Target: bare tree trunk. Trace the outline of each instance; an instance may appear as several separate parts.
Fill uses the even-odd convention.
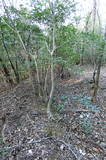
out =
[[[93,7],[93,30],[92,30],[94,34],[95,28],[96,17],[97,9],[97,4],[96,0],[93,0],[93,4],[94,2]]]
[[[49,100],[47,106],[47,114],[49,119],[53,119],[53,117],[51,109],[51,105],[54,91],[55,86],[54,79],[54,65],[52,64],[54,64],[53,60],[53,56],[56,48],[55,43],[55,25],[53,22],[52,36],[52,50],[49,49],[48,44],[47,47],[49,54],[50,52],[51,60],[51,89],[49,97]]]
[[[46,103],[47,103],[48,97],[47,82],[48,80],[48,75],[50,67],[50,65],[47,69],[44,82],[44,95],[45,97],[44,98]]]
[[[42,92],[41,94],[42,90],[41,92],[40,78],[39,70],[37,62],[36,58],[37,60],[36,56],[37,57],[36,53],[35,52],[34,61],[36,69],[37,80],[38,86],[38,94],[41,99],[42,99]]]
[[[18,69],[18,65],[17,58],[15,62],[16,64],[16,80],[18,84],[20,81],[20,77]]]
[[[2,31],[2,30],[1,28],[2,41],[3,46],[7,55],[9,61],[11,65],[11,67],[14,73],[15,77],[17,83],[19,83],[19,78],[20,80],[18,72],[14,66],[9,55],[9,53],[6,45],[4,41],[4,35]]]
[[[0,61],[2,64],[3,71],[6,78],[7,83],[9,83],[12,87],[14,84],[12,77],[11,79],[10,73],[8,69],[5,65],[3,60],[0,58]]]
[[[52,101],[54,90],[54,71],[53,62],[51,62],[51,89],[48,103],[47,108],[47,110],[48,118],[52,118],[53,116],[52,117],[51,106]]]
[[[84,55],[83,55],[84,54],[84,51],[85,49],[84,49],[84,42],[83,42],[82,46],[83,45],[81,51],[82,53],[80,54],[80,65],[82,66],[84,64]],[[84,40],[83,40],[84,41]]]
[[[92,97],[92,102],[96,103],[94,102],[96,102],[97,94],[98,89],[99,85],[100,73],[102,61],[103,54],[101,54],[98,61],[97,71],[95,73],[95,70],[93,75],[94,81],[94,89]],[[96,73],[96,78],[95,76]]]

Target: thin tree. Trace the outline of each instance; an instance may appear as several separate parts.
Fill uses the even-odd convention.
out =
[[[97,67],[96,65],[97,69],[95,75],[93,75],[94,77],[93,76],[94,82],[94,86],[92,98],[92,102],[94,102],[95,103],[97,99],[97,94],[99,86],[100,73],[102,64],[103,55],[105,44],[105,42],[103,41],[100,46],[99,51],[99,55],[97,63]]]

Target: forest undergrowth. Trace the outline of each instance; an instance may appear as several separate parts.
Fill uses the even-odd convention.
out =
[[[39,100],[34,99],[33,94],[30,83],[26,80],[22,82],[12,90],[8,93],[4,92],[0,93],[0,105],[2,106],[0,110],[1,118],[5,112],[6,117],[4,121],[4,124],[0,124],[1,129],[0,146],[0,160],[50,160],[88,160],[106,160],[106,96],[106,90],[105,86],[106,82],[106,67],[102,67],[101,74],[100,85],[98,95],[98,100],[96,104],[93,104],[91,101],[90,85],[89,81],[92,76],[92,71],[90,67],[85,69],[83,73],[72,78],[59,81],[55,91],[52,103],[52,111],[55,118],[54,120],[48,120],[46,113],[45,105],[42,111],[39,112],[40,105]]]

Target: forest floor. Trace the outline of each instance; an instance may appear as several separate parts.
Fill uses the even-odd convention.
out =
[[[39,113],[37,110],[37,105],[35,105],[33,94],[30,83],[28,80],[22,82],[12,90],[9,92],[0,92],[0,116],[1,118],[5,112],[6,118],[3,125],[0,119],[0,128],[1,132],[0,143],[0,160],[106,160],[106,67],[103,67],[101,71],[100,85],[97,100],[97,104],[93,104],[91,101],[91,85],[88,81],[92,79],[92,73],[93,69],[90,67],[83,67],[84,71],[70,79],[66,80],[59,81],[58,87],[56,85],[56,90],[54,95],[52,107],[54,112],[55,120],[51,121],[47,119],[47,115],[43,113]]]

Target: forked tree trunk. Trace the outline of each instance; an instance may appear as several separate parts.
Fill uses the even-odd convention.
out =
[[[53,119],[53,117],[51,109],[51,105],[54,91],[55,86],[54,79],[54,67],[53,56],[56,48],[55,43],[55,25],[53,22],[53,28],[52,32],[53,30],[52,35],[53,33],[52,38],[52,50],[49,49],[48,44],[47,47],[49,54],[50,52],[51,60],[51,88],[49,96],[49,98],[47,106],[47,114],[49,119]]]

